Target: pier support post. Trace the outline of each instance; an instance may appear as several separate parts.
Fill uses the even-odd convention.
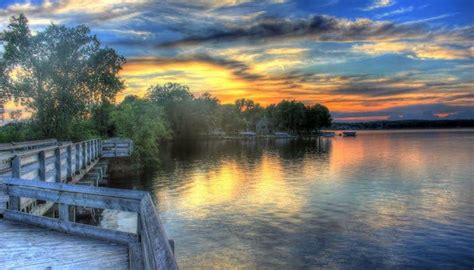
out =
[[[64,204],[59,204],[59,219],[63,221],[69,221],[69,209],[68,205]]]

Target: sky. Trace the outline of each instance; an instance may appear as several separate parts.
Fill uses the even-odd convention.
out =
[[[10,16],[25,13],[34,31],[40,31],[52,23],[72,26],[86,24],[105,46],[113,47],[128,60],[120,74],[126,82],[126,89],[120,94],[119,99],[131,94],[142,96],[151,85],[175,82],[188,85],[196,96],[208,91],[225,103],[230,103],[239,98],[249,98],[266,105],[285,99],[301,101],[308,105],[318,103],[327,105],[336,121],[398,120],[409,119],[474,119],[474,0],[307,0],[194,0],[66,0],[62,1],[46,0],[0,0],[0,29],[5,29]],[[6,109],[11,110],[14,105],[9,103]]]

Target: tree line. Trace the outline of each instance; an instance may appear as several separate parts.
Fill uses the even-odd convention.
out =
[[[47,138],[54,138],[77,141],[97,137],[123,136],[133,139],[136,146],[135,157],[141,161],[155,159],[160,140],[183,138],[190,138],[217,133],[235,133],[246,130],[256,131],[262,125],[274,131],[285,131],[296,134],[313,132],[331,125],[330,111],[324,106],[319,104],[309,106],[293,100],[286,100],[264,107],[249,99],[238,99],[232,104],[223,104],[215,97],[207,93],[197,96],[193,95],[188,86],[175,83],[151,86],[144,97],[127,96],[120,103],[116,103],[116,95],[125,88],[125,84],[118,74],[127,60],[111,48],[103,46],[97,37],[91,34],[89,28],[85,26],[70,27],[52,24],[42,31],[33,34],[24,15],[10,18],[9,26],[0,34],[0,42],[4,47],[0,53],[0,91],[2,99],[14,101],[24,107],[32,116],[27,119],[22,118],[22,111],[15,111],[10,113],[11,122],[0,129],[0,142],[20,141]]]

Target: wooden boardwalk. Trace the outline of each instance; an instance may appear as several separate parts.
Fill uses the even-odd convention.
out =
[[[129,262],[128,257],[128,247],[127,245],[77,236],[59,232],[48,229],[6,220],[0,219],[0,269],[113,269],[117,270],[122,269],[128,269]]]
[[[142,191],[97,187],[104,174],[102,157],[116,157],[129,156],[134,147],[130,140],[114,139],[111,140],[91,140],[74,144],[69,142],[63,143],[52,140],[5,145],[0,145],[0,269],[172,269],[178,269],[174,256],[172,240],[168,240],[150,194]],[[137,213],[137,232],[131,233],[107,229],[75,222],[76,209],[110,209]],[[44,215],[50,209],[54,209],[53,214]]]

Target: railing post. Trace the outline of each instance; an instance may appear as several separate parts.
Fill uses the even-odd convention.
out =
[[[91,154],[90,147],[90,141],[87,141],[86,144],[87,151],[86,160],[86,166],[90,164],[90,152]]]
[[[93,162],[96,158],[96,153],[95,144],[95,140],[92,140],[91,143],[92,154],[91,159]]]
[[[62,174],[61,167],[61,152],[59,147],[55,149],[55,169],[56,173],[55,182],[61,183],[61,172]]]
[[[80,144],[76,144],[75,147],[75,170],[76,174],[79,174],[80,170]]]
[[[94,154],[93,159],[96,160],[97,156],[97,152],[96,141],[94,138],[93,143],[93,152]]]
[[[72,178],[72,147],[73,146],[69,145],[67,147],[67,176],[66,176],[68,181],[70,181]]]
[[[20,178],[21,176],[21,157],[16,155],[12,161],[12,177],[15,178]],[[10,194],[9,198],[8,209],[18,211],[20,210],[20,198],[15,196],[11,196]]]
[[[92,163],[93,159],[93,152],[94,154],[93,147],[93,141],[91,141],[93,140],[89,141],[90,155],[89,154],[90,158],[89,156],[89,162]]]
[[[95,158],[95,153],[94,144],[94,140],[92,140],[90,141],[91,155],[91,163]]]
[[[45,157],[45,153],[46,152],[42,151],[40,152],[39,153],[39,177],[41,181],[46,181],[46,168]]]
[[[82,149],[82,167],[85,169],[87,166],[86,149],[86,143],[84,142],[83,141],[81,145]]]
[[[93,142],[91,139],[89,142],[89,151],[90,149],[89,156],[89,162],[90,164],[93,160]]]

